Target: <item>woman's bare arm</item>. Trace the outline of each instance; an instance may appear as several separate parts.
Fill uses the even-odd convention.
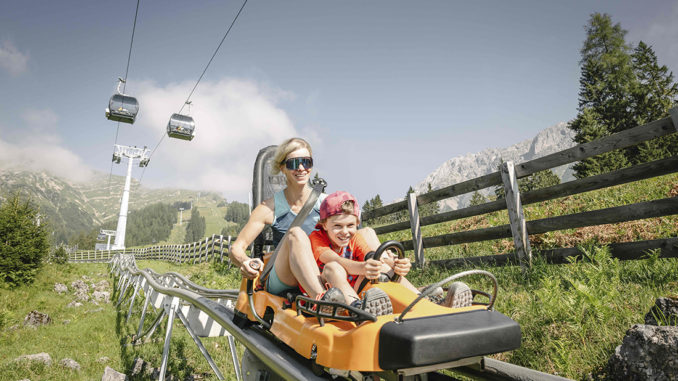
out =
[[[251,279],[257,276],[258,271],[253,269],[247,264],[252,260],[261,261],[258,259],[253,259],[248,257],[246,253],[247,249],[258,235],[262,232],[266,225],[272,224],[274,215],[273,208],[273,198],[265,201],[253,210],[246,224],[239,233],[235,242],[231,245],[231,249],[229,255],[233,263],[240,268],[242,275]],[[262,265],[259,269],[263,269]]]

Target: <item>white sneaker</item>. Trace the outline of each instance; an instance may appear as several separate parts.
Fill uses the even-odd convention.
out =
[[[453,308],[458,308],[471,306],[473,301],[473,295],[471,290],[465,283],[461,282],[454,282],[450,285],[445,301],[441,305]]]

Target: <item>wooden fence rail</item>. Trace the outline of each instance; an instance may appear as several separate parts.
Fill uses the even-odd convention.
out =
[[[231,246],[232,236],[213,235],[198,242],[180,245],[160,245],[144,248],[135,248],[131,249],[103,251],[99,250],[80,250],[69,254],[69,262],[109,262],[117,253],[128,254],[134,254],[137,260],[163,260],[179,264],[186,263],[200,263],[210,261],[217,261],[221,263],[225,260],[230,264],[230,260],[228,254]]]
[[[516,185],[516,180],[540,171],[568,164],[618,149],[629,147],[656,138],[676,133],[678,128],[678,106],[670,110],[671,117],[662,119],[536,159],[515,165],[511,162],[504,163],[503,168],[495,172],[416,196],[410,195],[408,199],[365,212],[362,220],[366,222],[392,213],[408,210],[410,220],[374,228],[378,235],[408,229],[413,232],[413,240],[402,241],[406,249],[415,251],[415,260],[421,265],[425,264],[424,249],[428,248],[513,237],[516,248],[516,253],[435,261],[430,263],[447,267],[463,262],[493,262],[497,264],[509,263],[509,257],[522,264],[529,264],[531,252],[528,235],[587,226],[592,226],[678,214],[678,196],[664,199],[525,222],[522,211],[522,205],[526,205],[645,179],[678,172],[678,156],[655,161],[520,194]],[[419,219],[418,206],[486,188],[500,185],[504,187],[506,198],[425,217]],[[495,212],[508,209],[510,224],[481,229],[463,231],[431,237],[423,237],[416,230],[424,226]],[[612,245],[613,255],[618,254],[621,259],[637,259],[638,256],[628,255],[629,247],[638,250],[659,248],[658,240]],[[543,252],[549,261],[555,263],[579,251],[575,248],[561,248]],[[676,256],[676,247],[662,247],[662,256]]]

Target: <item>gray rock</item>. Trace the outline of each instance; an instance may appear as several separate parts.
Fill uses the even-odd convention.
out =
[[[20,362],[25,361],[29,362],[42,363],[46,365],[47,366],[51,366],[52,362],[51,356],[47,353],[43,352],[42,353],[27,355],[23,355],[19,357],[14,360],[16,362]]]
[[[64,325],[70,324],[71,320],[67,319],[62,322]]]
[[[655,380],[678,381],[678,326],[634,325],[626,334],[621,345],[616,348],[608,363],[609,376],[613,379],[636,380]]]
[[[132,369],[131,372],[131,376],[134,376],[142,374],[146,366],[146,362],[141,358],[136,358],[133,363]]]
[[[644,318],[645,324],[654,325],[678,325],[678,298],[668,297],[661,297],[656,300],[655,304]]]
[[[66,285],[60,283],[56,283],[54,287],[54,291],[60,294],[63,293],[68,292],[68,289]]]
[[[72,308],[78,307],[82,306],[82,303],[75,301],[70,302],[67,306],[67,307]]]
[[[86,275],[82,275],[82,277],[81,277],[83,281],[89,281],[92,279]]]
[[[76,300],[84,302],[89,300],[89,287],[85,282],[81,280],[78,280],[71,283],[71,288],[75,290],[74,295],[76,296]]]
[[[117,371],[107,366],[103,375],[101,381],[127,381],[128,377],[124,374]]]
[[[24,321],[24,325],[34,327],[51,323],[52,319],[46,313],[42,313],[35,310],[33,310],[25,317]]]
[[[94,301],[99,302],[109,303],[110,299],[110,293],[105,291],[95,291],[92,295],[93,302]]]
[[[97,360],[98,363],[106,363],[110,361],[109,357],[105,356],[102,357]]]
[[[72,359],[68,358],[63,358],[59,363],[60,366],[71,369],[76,371],[80,371],[81,368],[79,363],[78,363]]]
[[[102,292],[110,289],[110,286],[107,280],[102,280],[97,283],[93,284],[92,288],[96,291]]]

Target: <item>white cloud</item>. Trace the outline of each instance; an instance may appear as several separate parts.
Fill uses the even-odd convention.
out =
[[[9,41],[3,41],[2,45],[0,45],[0,66],[6,70],[12,75],[19,75],[27,70],[28,55],[22,53]]]
[[[285,139],[299,134],[286,112],[276,105],[280,101],[292,99],[294,95],[279,89],[274,89],[251,81],[235,79],[225,79],[217,82],[201,82],[192,98],[191,115],[196,121],[195,139],[189,142],[166,137],[152,157],[146,176],[154,186],[168,186],[195,189],[213,190],[222,192],[230,198],[245,200],[251,185],[253,164],[259,149],[271,145],[278,144]],[[137,93],[140,104],[140,117],[137,123],[142,128],[156,132],[159,136],[165,132],[169,116],[179,110],[194,83],[188,81],[160,87],[150,82],[142,82]],[[185,107],[183,113],[189,110]]]
[[[27,128],[23,129],[21,134],[16,140],[11,142],[0,139],[0,169],[40,171],[45,171],[57,176],[76,181],[88,181],[93,172],[78,155],[66,148],[61,146],[61,140],[56,133],[58,118],[54,112],[48,109],[38,110],[26,110],[22,115]]]

